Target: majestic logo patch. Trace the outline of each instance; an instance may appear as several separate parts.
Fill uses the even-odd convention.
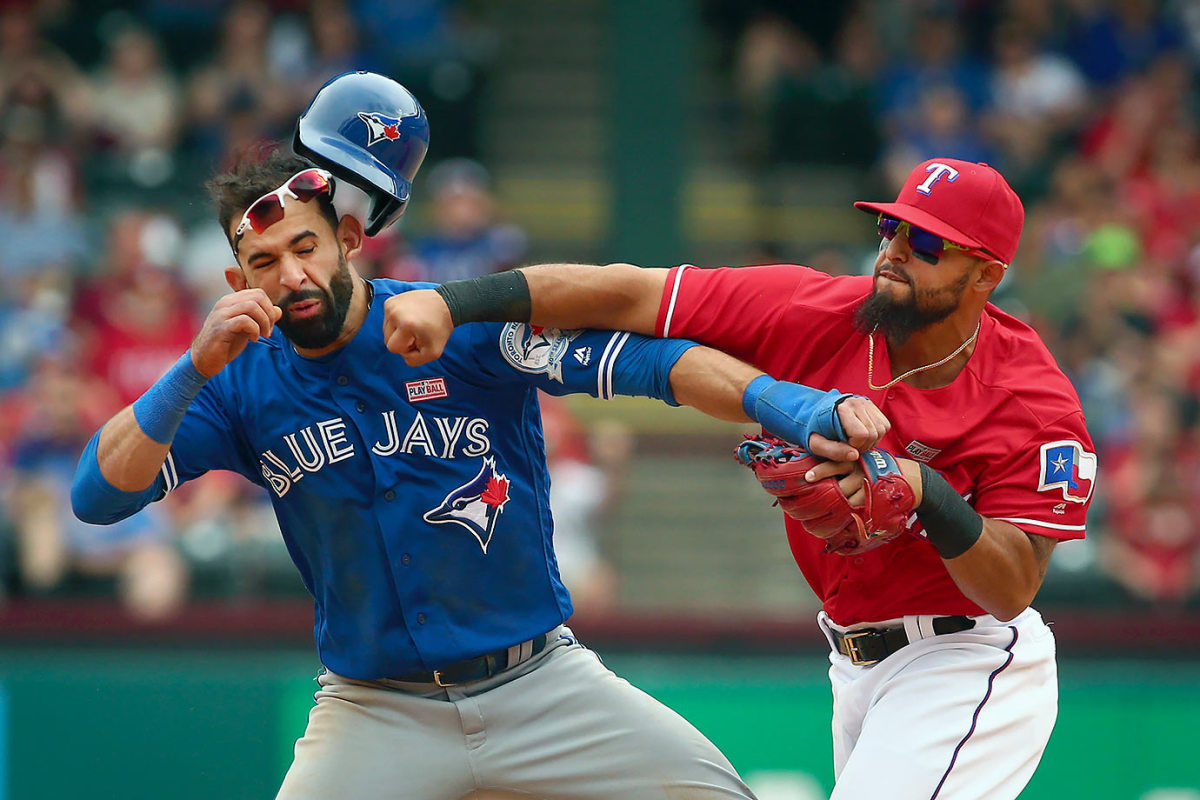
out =
[[[1064,440],[1043,444],[1040,449],[1040,476],[1037,491],[1046,491],[1057,488],[1061,489],[1063,500],[1078,503],[1086,503],[1090,497],[1097,471],[1097,459],[1095,455],[1084,450],[1079,442]]]
[[[444,377],[439,377],[408,382],[404,383],[409,402],[416,402],[447,397],[448,393]]]
[[[905,447],[905,451],[914,459],[921,462],[927,463],[939,454],[941,450],[929,446],[916,440],[914,440]]]
[[[575,349],[573,353],[575,360],[583,366],[587,366],[590,362],[592,353],[592,349],[589,345]]]
[[[369,147],[383,141],[395,141],[401,137],[400,126],[401,120],[408,116],[415,116],[416,112],[399,117],[391,116],[376,112],[359,112],[357,116],[367,126],[368,134],[368,140],[365,145]]]
[[[501,352],[506,361],[518,370],[533,374],[547,374],[552,380],[562,383],[562,362],[573,341],[581,332],[577,330],[567,331],[515,322],[506,324],[502,329],[499,341]]]
[[[426,512],[423,516],[424,521],[435,524],[456,524],[465,528],[476,538],[485,554],[493,534],[497,520],[510,498],[509,493],[510,482],[507,476],[497,471],[494,457],[484,457],[481,469],[475,477],[450,492],[438,506]]]

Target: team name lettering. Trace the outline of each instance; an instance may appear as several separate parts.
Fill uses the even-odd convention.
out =
[[[422,451],[424,455],[430,456],[434,455],[430,433],[422,415],[418,413],[406,434],[403,442],[400,447],[400,451],[409,454],[415,453],[418,449]]]
[[[487,420],[481,418],[425,416],[418,412],[402,435],[399,430],[394,409],[380,414],[385,436],[370,447],[371,454],[383,457],[399,454],[423,456],[449,460],[459,456],[478,457],[491,451]],[[260,469],[275,495],[281,498],[306,475],[317,472],[329,465],[355,457],[358,452],[346,434],[347,422],[339,417],[315,423],[283,436],[284,449],[276,448],[267,449],[260,454]]]

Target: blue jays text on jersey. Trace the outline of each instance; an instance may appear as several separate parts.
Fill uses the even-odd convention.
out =
[[[673,401],[667,375],[691,342],[652,339],[619,332],[549,330],[519,323],[475,323],[455,329],[441,358],[415,369],[386,349],[382,335],[384,301],[391,295],[431,285],[376,280],[371,310],[356,337],[337,351],[312,360],[298,355],[277,329],[271,338],[254,343],[206,384],[188,410],[155,484],[131,500],[105,499],[104,517],[118,520],[208,469],[232,469],[268,490],[289,551],[315,601],[314,633],[322,663],[335,672],[356,679],[374,679],[441,667],[533,638],[567,619],[572,609],[553,554],[549,493],[537,393],[642,394]]]

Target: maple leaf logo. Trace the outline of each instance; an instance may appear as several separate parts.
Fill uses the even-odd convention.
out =
[[[400,138],[399,128],[399,124],[393,124],[383,126],[383,135],[389,140],[396,140]]]
[[[504,475],[497,475],[488,480],[487,487],[481,495],[480,499],[485,503],[500,510],[509,501],[509,481]]]

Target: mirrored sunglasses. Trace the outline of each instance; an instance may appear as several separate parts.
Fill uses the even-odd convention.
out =
[[[905,233],[914,256],[931,265],[936,265],[948,249],[962,251],[972,255],[991,260],[996,258],[985,251],[960,245],[909,223],[880,213],[878,220],[878,233],[884,239],[890,241],[899,233]]]
[[[259,235],[284,217],[284,200],[287,195],[306,203],[320,194],[332,192],[332,177],[329,172],[318,168],[310,168],[297,173],[287,180],[278,188],[260,197],[246,209],[234,234],[233,249],[236,256],[240,240],[248,228]]]

